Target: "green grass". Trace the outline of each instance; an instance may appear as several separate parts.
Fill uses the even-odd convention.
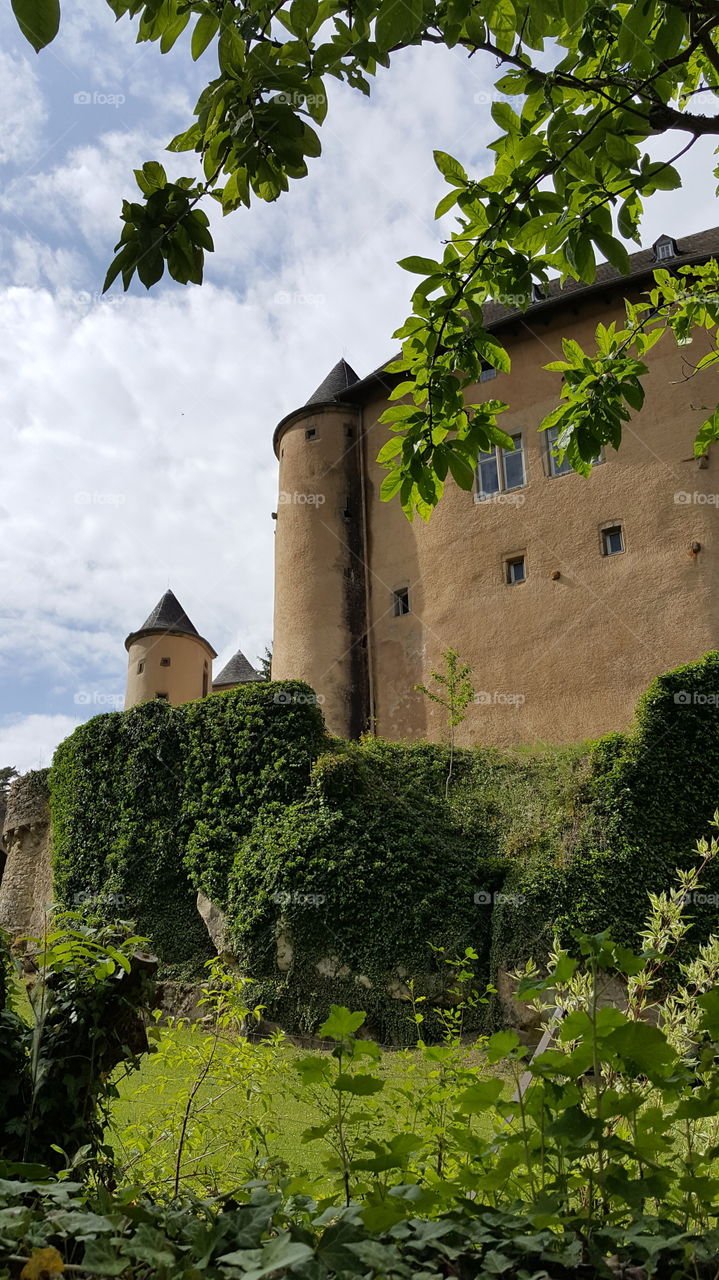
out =
[[[324,1121],[307,1088],[302,1089],[293,1063],[308,1053],[291,1045],[219,1043],[206,1077],[198,1084],[212,1045],[212,1037],[198,1028],[162,1028],[159,1039],[159,1051],[144,1060],[139,1071],[119,1081],[119,1097],[113,1107],[111,1139],[126,1180],[168,1188],[174,1181],[176,1152],[190,1094],[197,1084],[188,1123],[181,1171],[183,1185],[199,1190],[229,1190],[253,1176],[274,1176],[283,1161],[292,1176],[315,1179],[318,1195],[329,1188],[324,1163],[330,1153],[325,1141],[303,1142],[303,1132]],[[385,1090],[372,1099],[358,1098],[358,1108],[376,1111],[366,1129],[367,1136],[378,1140],[413,1128],[413,1099],[429,1087],[431,1067],[418,1051],[385,1051],[373,1068],[385,1081]],[[483,1055],[477,1050],[467,1050],[466,1066],[480,1067]],[[489,1133],[491,1122],[481,1117],[477,1131]]]

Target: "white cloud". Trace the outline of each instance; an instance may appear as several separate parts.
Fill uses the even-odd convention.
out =
[[[0,116],[2,127],[0,134],[0,164],[23,162],[33,158],[38,149],[47,115],[44,101],[37,77],[27,58],[0,51]]]
[[[50,763],[56,746],[76,728],[80,721],[64,715],[46,715],[36,714],[23,717],[9,717],[0,721],[0,767],[13,766],[21,774],[29,770],[47,767]]]

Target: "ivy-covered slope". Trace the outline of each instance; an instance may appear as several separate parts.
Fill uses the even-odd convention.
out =
[[[677,864],[687,862],[719,803],[719,653],[656,679],[641,701],[633,730],[585,746],[505,751],[481,749],[456,753],[449,803],[443,797],[449,756],[442,746],[365,741],[356,745],[328,739],[312,693],[304,684],[254,684],[175,709],[158,700],[123,713],[100,716],[80,727],[58,750],[50,773],[57,893],[68,904],[89,893],[99,895],[109,913],[129,915],[150,935],[167,972],[197,974],[211,947],[195,905],[198,887],[226,910],[229,937],[244,969],[255,978],[268,1015],[292,1030],[314,1031],[333,1002],[368,1009],[376,1036],[401,1040],[407,1033],[406,978],[415,974],[429,994],[441,992],[442,946],[449,955],[473,947],[480,981],[548,949],[554,930],[612,928],[620,941],[633,942],[646,914],[647,890],[667,887]],[[693,904],[696,942],[716,928],[717,907],[711,901]],[[719,892],[719,867],[707,884],[707,897]]]

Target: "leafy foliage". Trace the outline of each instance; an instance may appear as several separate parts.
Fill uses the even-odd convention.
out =
[[[317,761],[307,793],[293,805],[270,807],[240,848],[232,870],[229,909],[234,950],[243,969],[259,981],[257,998],[283,1026],[314,1034],[332,1002],[361,998],[376,1035],[403,1044],[413,1035],[407,1014],[409,995],[404,979],[422,974],[421,989],[440,993],[445,985],[444,963],[429,952],[428,943],[454,954],[472,944],[482,959],[481,985],[486,983],[490,912],[476,908],[476,892],[490,892],[502,882],[503,866],[492,852],[480,857],[473,838],[455,819],[443,796],[447,749],[404,747],[368,740],[360,746],[349,745]],[[432,767],[423,775],[414,765],[423,758]]]
[[[93,926],[70,916],[59,919],[43,940],[33,940],[37,950],[26,955],[24,965],[33,974],[30,988],[31,1024],[26,1023],[11,1007],[15,974],[5,942],[0,951],[0,1064],[3,1070],[0,1098],[0,1158],[11,1162],[28,1161],[63,1169],[67,1162],[92,1164],[96,1172],[111,1163],[112,1150],[102,1142],[110,1101],[118,1094],[110,1076],[120,1061],[131,1070],[148,1047],[140,1012],[151,998],[156,961],[140,949],[144,941],[123,926]]]
[[[135,275],[149,288],[168,270],[179,283],[201,282],[205,255],[214,246],[200,201],[216,199],[225,214],[259,199],[272,201],[308,171],[308,160],[320,154],[319,128],[327,113],[327,77],[334,77],[369,95],[371,78],[403,49],[428,42],[482,57],[500,72],[490,113],[498,134],[489,146],[495,165],[477,178],[444,151],[434,151],[435,164],[449,185],[435,215],[456,214],[456,227],[438,259],[409,255],[399,264],[420,279],[412,296],[412,313],[399,331],[403,356],[391,367],[402,376],[383,419],[398,435],[379,454],[388,471],[381,496],[398,496],[407,514],[429,517],[448,475],[468,489],[479,451],[511,444],[497,421],[506,404],[474,397],[483,366],[509,371],[510,356],[485,325],[485,304],[512,295],[526,308],[551,275],[592,284],[599,254],[623,274],[630,269],[624,240],[636,240],[646,200],[682,185],[678,164],[702,136],[719,136],[719,116],[695,111],[695,94],[716,108],[719,16],[714,0],[613,0],[598,5],[590,0],[405,0],[287,0],[242,0],[237,5],[193,0],[107,0],[116,16],[137,20],[137,41],[154,41],[166,54],[193,21],[190,49],[195,60],[212,47],[218,71],[199,97],[193,123],[169,144],[168,151],[193,153],[204,178],[170,178],[154,160],[135,171],[143,201],[124,201],[122,234],[104,287],[120,275],[126,289]],[[695,324],[714,331],[717,317],[716,262],[686,276],[679,290],[662,271],[656,274],[659,310],[629,308],[625,332],[598,326],[596,354],[566,345],[564,403],[542,425],[560,425],[559,452],[584,473],[601,446],[619,446],[624,421],[642,405],[643,356],[667,328],[686,343]],[[59,22],[58,0],[12,0],[21,29],[37,50],[53,39]],[[715,410],[698,433],[698,450],[719,437],[719,416]],[[647,147],[658,134],[672,139],[667,160],[654,160]],[[714,339],[697,370],[717,362]]]
[[[125,712],[97,716],[78,728],[56,751],[50,776],[55,886],[62,902],[77,906],[86,901],[111,918],[121,915],[134,919],[141,931],[151,937],[167,975],[197,975],[213,949],[195,904],[198,886],[223,902],[229,867],[238,843],[267,799],[285,803],[305,788],[311,762],[325,740],[321,716],[305,685],[257,684],[243,686],[178,708],[156,699]]]

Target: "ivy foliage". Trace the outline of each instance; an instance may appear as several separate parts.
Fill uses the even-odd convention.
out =
[[[379,1038],[399,1042],[408,1036],[408,979],[416,977],[429,1003],[442,995],[446,957],[474,949],[480,989],[501,970],[548,952],[554,931],[614,929],[623,944],[634,944],[646,914],[647,892],[664,890],[708,826],[719,796],[719,653],[658,677],[639,703],[634,729],[588,746],[507,751],[480,749],[454,751],[451,789],[445,797],[449,757],[447,747],[365,740],[356,745],[327,739],[315,697],[305,684],[257,683],[174,709],[160,700],[83,724],[57,751],[50,778],[57,888],[68,905],[88,897],[107,912],[131,917],[152,941],[169,974],[196,976],[212,948],[195,904],[198,889],[225,910],[228,937],[244,972],[260,984],[255,1000],[288,1029],[314,1033],[333,1002],[362,1003]],[[706,872],[706,890],[692,907],[694,926],[687,945],[695,947],[715,928],[719,870],[715,863]]]
[[[224,902],[229,867],[238,843],[269,798],[284,804],[305,790],[311,762],[325,740],[322,718],[309,687],[290,682],[282,684],[255,683],[176,708],[156,699],[126,711],[98,716],[80,726],[56,751],[50,776],[55,890],[63,904],[77,907],[86,902],[110,916],[132,918],[141,932],[151,937],[167,976],[196,976],[213,951],[196,905],[197,888]]]
[[[334,1000],[358,1001],[370,1013],[372,1031],[385,1041],[411,1043],[416,1033],[408,1017],[408,978],[417,978],[417,993],[443,1002],[449,980],[444,959],[473,948],[482,990],[487,980],[491,914],[486,906],[507,870],[490,843],[484,853],[444,799],[447,748],[404,746],[371,740],[319,757],[306,794],[292,806],[272,805],[239,850],[232,872],[229,913],[235,950],[242,968],[260,982],[260,996],[270,1016],[299,1031],[314,1032]],[[428,1013],[428,1035],[438,1029]]]
[[[675,868],[688,866],[696,843],[706,831],[719,803],[719,653],[711,652],[701,659],[659,676],[640,699],[631,731],[612,734],[593,744],[576,798],[574,820],[554,852],[536,847],[531,855],[515,862],[505,884],[505,901],[494,915],[493,968],[511,966],[548,947],[555,927],[568,939],[573,929],[592,930],[610,926],[617,940],[634,946],[646,912],[648,890],[660,892],[670,885]],[[719,901],[719,866],[713,862],[703,875],[703,889],[688,906],[693,925],[687,945],[693,950],[716,930]]]
[[[202,201],[213,199],[226,215],[256,199],[273,201],[308,172],[308,162],[322,151],[318,132],[328,111],[327,81],[333,77],[368,95],[372,78],[404,49],[424,44],[445,46],[481,61],[497,77],[490,112],[497,132],[487,148],[491,158],[479,175],[468,173],[454,156],[435,150],[435,163],[448,184],[435,216],[456,215],[455,225],[438,258],[409,255],[399,264],[417,279],[409,317],[398,331],[403,355],[391,368],[402,376],[383,419],[396,434],[379,454],[388,471],[382,497],[398,496],[407,514],[429,518],[449,474],[462,488],[471,488],[479,451],[512,443],[497,421],[506,404],[474,397],[483,365],[509,372],[510,356],[485,323],[484,305],[511,295],[524,310],[552,276],[592,284],[600,257],[624,274],[631,269],[625,241],[640,242],[639,227],[647,199],[682,186],[680,163],[700,138],[718,136],[719,11],[714,0],[406,0],[237,0],[106,0],[116,16],[135,21],[138,42],[155,42],[167,54],[191,24],[190,53],[195,60],[210,50],[217,66],[195,107],[194,120],[166,149],[189,154],[191,175],[171,178],[156,160],[134,170],[141,197],[123,202],[121,234],[104,288],[120,276],[127,290],[135,274],[148,289],[168,270],[175,281],[201,283],[205,256],[214,247]],[[542,423],[560,427],[556,451],[585,473],[602,446],[619,447],[625,423],[643,404],[644,356],[668,329],[684,344],[696,323],[711,332],[698,369],[717,363],[717,263],[686,276],[678,289],[663,271],[656,274],[659,304],[628,311],[627,328],[598,326],[594,353],[565,340],[564,380],[563,404]],[[21,30],[37,51],[54,39],[60,19],[59,0],[12,0]],[[696,443],[700,452],[719,437],[719,409],[701,425]],[[655,158],[654,138],[666,135],[666,158]]]

